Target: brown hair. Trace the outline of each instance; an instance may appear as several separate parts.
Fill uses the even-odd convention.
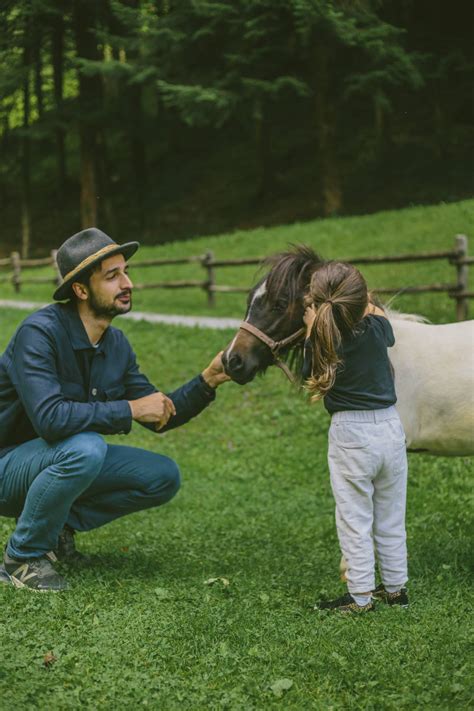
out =
[[[326,262],[316,269],[312,277],[308,293],[305,298],[305,306],[313,306],[316,314],[310,335],[313,351],[312,374],[305,384],[312,396],[311,401],[318,401],[331,389],[335,382],[337,367],[342,361],[337,352],[343,338],[353,334],[364,315],[368,302],[368,294],[366,282],[360,272],[353,265],[343,262]]]

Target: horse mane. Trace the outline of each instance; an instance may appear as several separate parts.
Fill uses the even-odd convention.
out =
[[[294,302],[301,294],[301,290],[308,285],[311,275],[316,267],[324,261],[314,250],[305,245],[294,245],[290,244],[291,250],[272,255],[265,260],[264,265],[270,267],[266,282],[266,290],[270,299],[276,300],[283,287],[288,295],[289,302]]]
[[[266,277],[266,292],[270,300],[277,301],[282,291],[287,295],[289,303],[294,303],[298,301],[308,287],[314,270],[324,261],[313,249],[306,245],[298,244],[289,244],[290,250],[270,256],[265,260],[264,265],[271,268]],[[303,339],[301,342],[281,353],[280,358],[287,363],[294,375],[296,382],[301,382],[301,373],[303,360],[304,344]]]
[[[263,266],[269,268],[266,280],[266,293],[271,301],[277,301],[283,291],[287,297],[289,303],[295,303],[300,299],[309,285],[312,274],[319,265],[325,261],[310,246],[299,244],[289,244],[290,250],[272,255],[264,261]],[[295,376],[295,381],[301,383],[301,374],[304,350],[304,340],[282,352],[279,357],[286,362]],[[402,320],[423,323],[430,323],[428,319],[420,315],[403,313],[390,308],[393,298],[385,305],[381,303],[379,299],[375,297],[374,301],[385,310],[390,320]]]

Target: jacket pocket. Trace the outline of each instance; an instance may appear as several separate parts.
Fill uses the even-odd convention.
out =
[[[113,385],[104,389],[105,394],[108,401],[115,401],[125,399],[125,389],[124,385],[120,383],[120,384]]]
[[[82,385],[78,383],[61,379],[60,380],[60,384],[62,393],[66,399],[71,400],[82,402],[85,402],[86,400],[84,389]]]

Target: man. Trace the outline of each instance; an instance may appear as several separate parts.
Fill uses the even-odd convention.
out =
[[[131,512],[164,504],[175,495],[179,487],[179,469],[172,459],[142,449],[106,444],[101,434],[129,434],[133,419],[153,431],[164,431],[181,425],[200,413],[215,397],[215,389],[226,380],[219,353],[203,372],[167,396],[159,392],[139,370],[133,350],[122,332],[110,326],[113,317],[131,310],[133,285],[128,275],[127,261],[139,247],[138,241],[119,245],[99,229],[90,228],[73,235],[58,250],[57,259],[63,282],[54,294],[54,300],[68,302],[51,304],[26,318],[18,328],[0,359],[0,515],[17,518],[16,527],[5,549],[0,580],[37,591],[61,591],[69,586],[51,564],[58,559],[72,559],[81,557],[74,544],[74,531],[88,531]]]

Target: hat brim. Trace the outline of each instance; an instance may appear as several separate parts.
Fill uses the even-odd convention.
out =
[[[89,262],[86,267],[76,272],[73,276],[62,283],[56,290],[53,295],[53,299],[58,301],[70,298],[72,296],[71,287],[73,283],[81,280],[81,276],[92,268],[96,264],[117,254],[122,254],[127,261],[136,252],[140,245],[136,240],[122,245],[117,245],[116,249],[110,250],[105,256],[103,255],[98,256],[97,259]]]

